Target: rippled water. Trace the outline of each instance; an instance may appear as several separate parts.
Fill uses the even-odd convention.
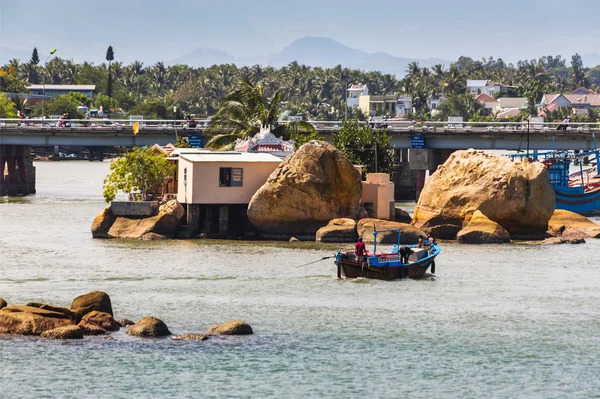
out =
[[[116,316],[136,320],[149,314],[163,319],[174,333],[199,332],[214,323],[240,318],[253,325],[255,336],[192,342],[132,339],[119,331],[113,340],[93,338],[67,343],[28,338],[0,337],[0,398],[99,397],[295,397],[334,397],[579,398],[600,397],[600,320],[600,291],[599,240],[576,246],[461,246],[450,243],[443,244],[434,280],[390,282],[336,280],[334,266],[328,260],[299,268],[295,266],[332,254],[337,247],[304,243],[297,244],[202,241],[141,242],[91,239],[89,229],[92,219],[103,207],[100,185],[109,163],[67,162],[38,164],[38,195],[21,199],[0,199],[0,295],[10,303],[40,302],[67,305],[78,295],[98,288],[110,294]]]

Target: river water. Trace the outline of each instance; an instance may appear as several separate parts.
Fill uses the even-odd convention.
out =
[[[202,342],[175,342],[168,339],[151,340],[133,339],[118,331],[112,340],[93,338],[67,343],[30,338],[0,337],[0,398],[112,398],[116,397],[223,398],[421,397],[426,398],[581,398],[600,397],[600,268],[598,260],[600,240],[577,246],[463,246],[444,242],[437,263],[437,278],[419,281],[384,282],[367,280],[337,281],[334,266],[329,260],[299,268],[295,266],[333,254],[337,246],[325,245],[203,240],[148,242],[91,239],[90,222],[103,207],[101,187],[109,162],[37,163],[38,195],[19,199],[0,199],[0,295],[13,305],[33,301],[68,306],[74,297],[92,290],[103,290],[111,296],[115,316],[137,320],[149,314],[163,319],[174,333],[200,332],[212,324],[240,318],[252,325],[255,336],[214,339]]]

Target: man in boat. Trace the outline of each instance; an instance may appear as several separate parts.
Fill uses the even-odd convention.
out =
[[[355,245],[355,254],[357,258],[357,262],[361,262],[360,263],[364,262],[364,259],[367,254],[366,248],[364,243],[363,242],[362,237],[359,237],[358,240]]]
[[[407,264],[409,262],[409,258],[414,252],[410,247],[406,246],[402,246],[400,249],[401,261],[403,264]]]

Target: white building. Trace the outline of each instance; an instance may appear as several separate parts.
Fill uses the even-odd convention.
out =
[[[494,94],[504,90],[506,90],[510,87],[505,85],[494,83],[492,83],[488,80],[467,80],[467,89],[473,96],[477,96],[481,94],[486,94],[494,98]]]
[[[412,112],[412,97],[410,96],[399,96],[396,101],[396,116],[401,116],[399,117],[405,116],[410,113]]]
[[[365,96],[369,94],[368,85],[360,83],[358,84],[353,84],[348,87],[347,92],[347,107],[352,109],[359,108],[359,96]]]

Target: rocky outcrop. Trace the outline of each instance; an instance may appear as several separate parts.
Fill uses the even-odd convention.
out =
[[[144,239],[174,238],[179,230],[180,222],[184,214],[183,206],[175,200],[171,200],[160,206],[158,215],[145,218],[139,218],[117,217],[108,232],[109,236],[115,238]]]
[[[104,208],[102,212],[94,218],[91,229],[93,238],[110,238],[108,233],[115,220],[116,219],[111,210],[110,206],[105,208]]]
[[[34,307],[38,308],[52,311],[64,314],[67,317],[73,322],[77,322],[78,318],[78,316],[76,312],[74,312],[70,309],[46,304],[31,302],[32,303],[28,303],[24,306]]]
[[[187,333],[180,336],[178,336],[172,337],[173,340],[180,341],[203,341],[209,339],[208,335],[201,334]]]
[[[556,209],[548,224],[549,226],[549,232],[553,235],[565,238],[600,238],[600,225],[597,224],[585,217],[576,213],[565,210]]]
[[[402,223],[406,223],[409,224],[412,222],[412,218],[409,214],[409,213],[399,208],[395,208],[395,217],[394,221]]]
[[[421,194],[413,216],[413,225],[441,238],[453,239],[463,226],[467,225],[475,211],[479,210],[491,220],[499,224],[507,230],[513,238],[539,236],[544,237],[555,206],[555,196],[547,174],[542,163],[534,162],[512,162],[509,158],[495,156],[472,150],[455,151],[444,164],[428,179]]]
[[[113,314],[110,297],[105,293],[100,291],[97,291],[82,295],[74,299],[71,305],[71,310],[77,314],[79,319],[80,319],[87,314],[93,311],[104,312],[112,316]]]
[[[124,318],[119,318],[121,319],[116,319],[116,322],[122,327],[127,327],[131,325],[136,324],[134,322],[128,319]]]
[[[73,324],[70,318],[62,313],[30,306],[22,306],[15,305],[8,306],[0,310],[0,334],[39,335],[48,330],[66,326]]]
[[[105,312],[93,311],[88,313],[82,318],[81,322],[85,324],[91,324],[100,327],[105,330],[110,331],[118,331],[120,328],[120,324],[116,322],[112,316]]]
[[[7,302],[2,298],[0,298],[0,309],[4,308],[4,307],[8,306]]]
[[[142,337],[160,337],[167,336],[171,334],[166,324],[159,319],[154,317],[146,317],[133,325],[127,330],[127,334]]]
[[[245,322],[240,320],[237,320],[224,323],[218,324],[212,326],[207,329],[207,333],[211,335],[250,335],[254,333],[250,325]]]
[[[41,338],[58,339],[83,339],[84,335],[82,329],[75,325],[70,325],[68,326],[60,327],[46,331],[41,334]]]
[[[568,244],[581,244],[586,243],[585,239],[580,237],[581,238],[571,238],[555,237],[551,237],[542,241],[534,242],[531,244],[538,245],[545,245]]]
[[[362,237],[365,243],[374,243],[374,237],[373,233],[375,229],[379,231],[382,230],[392,230],[401,229],[401,244],[417,244],[420,237],[426,237],[425,233],[411,225],[405,223],[401,223],[384,220],[367,218],[368,219],[361,219],[357,225],[357,232],[359,237]],[[377,243],[381,243],[392,244],[397,243],[398,238],[396,232],[379,232],[377,235]]]
[[[108,334],[106,330],[94,324],[89,324],[82,321],[78,325],[82,331],[83,335],[90,336],[95,336]]]
[[[344,243],[349,242],[355,242],[357,237],[357,223],[355,220],[347,218],[339,218],[331,220],[326,226],[319,228],[316,234],[316,242],[340,242]]]
[[[480,211],[476,211],[471,218],[467,226],[460,231],[457,235],[457,242],[471,244],[485,244],[506,243],[510,242],[510,236],[508,231],[498,224],[492,221],[488,218]]]
[[[263,235],[298,236],[314,236],[317,230],[333,219],[340,218],[356,219],[359,211],[359,203],[362,191],[360,174],[348,159],[333,146],[323,141],[311,141],[301,147],[292,155],[285,159],[269,177],[267,181],[253,196],[248,207],[248,219]]]

